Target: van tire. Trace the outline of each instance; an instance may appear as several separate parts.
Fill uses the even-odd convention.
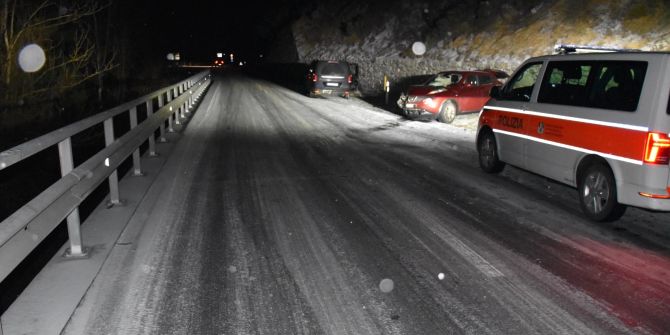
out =
[[[477,141],[477,148],[479,160],[479,164],[482,170],[487,173],[499,173],[504,169],[505,163],[499,160],[497,149],[497,143],[493,132],[489,129],[482,130],[482,132]]]
[[[578,194],[580,206],[584,214],[591,220],[599,222],[607,222],[619,219],[625,212],[626,206],[618,203],[617,196],[616,182],[609,166],[602,162],[595,162],[586,168],[583,173],[579,176],[578,185]]]
[[[458,111],[458,106],[455,101],[451,100],[446,100],[442,105],[439,112],[438,116],[438,120],[445,123],[452,123],[455,118]]]

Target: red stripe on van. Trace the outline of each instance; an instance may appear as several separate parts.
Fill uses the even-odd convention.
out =
[[[506,131],[589,150],[635,160],[643,161],[644,155],[644,150],[647,138],[647,132],[591,123],[504,111],[487,108],[481,113],[480,124],[487,124],[492,128]]]

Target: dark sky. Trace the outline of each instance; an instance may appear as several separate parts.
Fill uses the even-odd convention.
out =
[[[157,1],[139,0],[135,1],[120,0],[120,11],[126,14],[122,26],[129,30],[134,42],[142,41],[143,47],[153,55],[165,55],[169,52],[179,51],[185,60],[209,61],[213,59],[218,51],[227,53],[234,52],[239,55],[238,59],[255,57],[266,51],[277,30],[285,26],[307,9],[305,0],[288,0],[275,2],[255,0],[227,1],[209,1],[193,0],[177,1],[173,0]]]

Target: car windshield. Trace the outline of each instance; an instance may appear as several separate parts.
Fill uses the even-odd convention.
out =
[[[436,75],[430,79],[425,83],[425,86],[440,87],[445,87],[452,84],[458,83],[462,79],[462,74],[455,72],[450,72],[448,73],[440,73]]]

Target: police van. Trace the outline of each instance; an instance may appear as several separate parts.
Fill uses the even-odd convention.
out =
[[[577,188],[580,205],[587,218],[597,221],[613,221],[623,215],[627,205],[660,211],[670,211],[670,53],[624,51],[616,52],[567,53],[531,58],[524,62],[501,89],[491,91],[492,98],[480,113],[476,143],[481,167],[487,173],[500,172],[507,163]]]

